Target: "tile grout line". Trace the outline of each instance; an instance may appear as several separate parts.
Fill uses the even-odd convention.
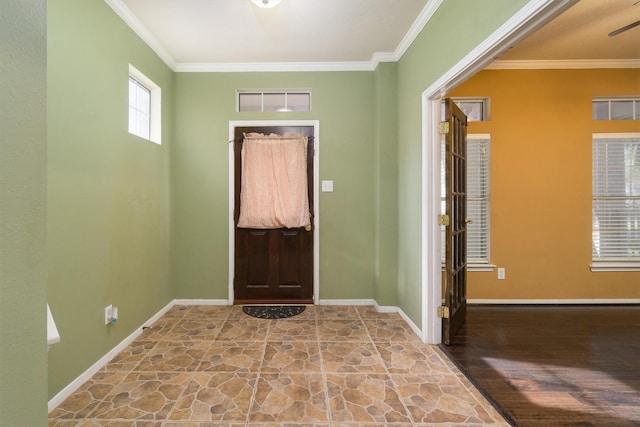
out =
[[[327,419],[329,426],[333,426],[333,415],[331,409],[331,400],[330,400],[328,383],[324,358],[322,350],[322,346],[320,341],[319,324],[320,321],[318,317],[318,313],[316,311],[316,317],[315,324],[318,353],[320,358],[321,374],[323,383],[325,398]]]

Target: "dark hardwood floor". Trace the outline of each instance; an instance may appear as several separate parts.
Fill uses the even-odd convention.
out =
[[[514,425],[524,427],[577,426],[592,426],[615,427],[640,426],[640,306],[469,306],[466,322],[450,346],[442,346],[454,362],[499,406]]]

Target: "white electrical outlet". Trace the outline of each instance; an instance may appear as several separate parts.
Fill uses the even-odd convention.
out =
[[[105,325],[107,325],[111,323],[112,322],[113,314],[113,309],[112,305],[107,305],[109,306],[105,307]]]
[[[333,180],[323,180],[321,183],[321,191],[324,192],[333,192]]]
[[[505,275],[505,268],[498,268],[497,271],[497,278],[500,280],[504,280],[506,276]]]

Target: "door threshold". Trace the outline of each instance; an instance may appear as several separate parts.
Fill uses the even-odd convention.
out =
[[[304,299],[300,300],[266,300],[262,301],[258,300],[235,300],[233,305],[252,306],[301,306],[299,305],[313,306],[314,304],[313,299]]]

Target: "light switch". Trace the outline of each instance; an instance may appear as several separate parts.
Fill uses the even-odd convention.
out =
[[[323,180],[322,182],[321,189],[322,187],[322,192],[333,192],[333,181],[331,180]]]

